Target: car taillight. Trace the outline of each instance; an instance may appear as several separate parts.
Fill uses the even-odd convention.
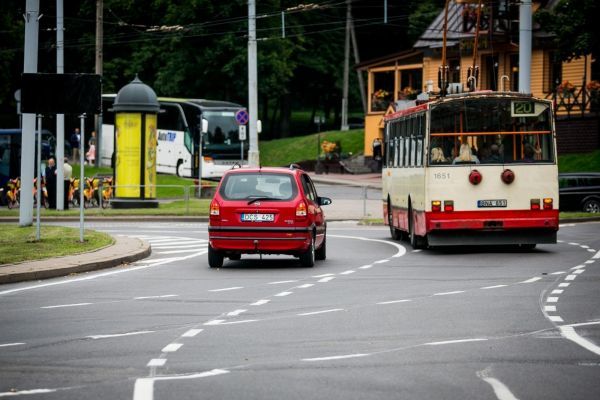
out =
[[[543,201],[543,209],[546,210],[552,210],[553,208],[553,199],[551,198],[544,198]]]
[[[515,179],[515,175],[513,171],[509,169],[505,169],[501,174],[501,180],[506,184],[511,184]]]
[[[441,201],[437,200],[433,201],[432,202],[432,211],[437,212],[441,211]]]
[[[302,201],[297,205],[296,210],[296,217],[306,217],[307,215],[307,207],[305,202],[303,201]]]
[[[531,210],[540,210],[540,200],[538,199],[531,199],[530,202],[531,206]]]
[[[444,201],[444,211],[446,212],[450,212],[454,211],[454,204],[452,200],[446,200],[448,201]]]
[[[213,216],[219,216],[220,214],[220,209],[219,204],[215,201],[213,201],[210,206],[210,215]]]

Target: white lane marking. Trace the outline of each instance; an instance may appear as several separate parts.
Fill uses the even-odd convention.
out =
[[[225,322],[225,320],[221,320],[217,319],[216,320],[212,320],[207,322],[202,325],[206,326],[210,326],[219,325],[224,322]]]
[[[462,339],[445,341],[433,342],[426,343],[423,345],[435,346],[440,345],[455,344],[460,343],[475,342],[482,341],[486,341],[489,339],[483,338],[474,338],[472,339]]]
[[[308,288],[314,286],[314,284],[307,284],[309,283],[305,284],[295,287],[297,288],[304,289],[304,288]]]
[[[564,283],[559,283],[558,287],[567,287],[571,284],[570,283],[562,282]]]
[[[509,285],[501,284],[500,285],[496,285],[492,286],[482,287],[481,289],[487,290],[488,289],[492,289],[504,287],[506,287]]]
[[[548,297],[546,301],[549,303],[554,303],[558,302],[559,297]]]
[[[205,378],[229,373],[229,371],[220,369],[215,369],[205,372],[185,375],[163,376],[148,378],[140,378],[136,380],[134,387],[133,400],[153,400],[153,389],[155,381],[180,380],[191,379]]]
[[[551,306],[547,305],[545,306],[544,307],[544,311],[549,312],[556,312],[556,306]]]
[[[389,259],[385,259],[383,260],[379,260],[374,262],[374,264],[379,264],[386,263],[390,261]]]
[[[235,310],[226,314],[228,316],[238,316],[243,313],[247,311],[246,309],[239,309]]]
[[[348,271],[341,272],[340,275],[347,275],[355,273],[355,271],[353,270],[346,270]]]
[[[252,319],[250,320],[231,321],[229,322],[221,322],[215,325],[220,325],[218,326],[225,325],[231,325],[249,323],[256,322],[260,320],[257,320]]]
[[[369,269],[373,267],[373,265],[362,265],[364,266],[360,266],[359,269]]]
[[[559,275],[564,274],[567,272],[565,271],[557,271],[550,274],[553,275]]]
[[[462,291],[458,290],[460,291],[443,292],[433,294],[433,296],[441,296],[457,294],[463,293],[466,291]]]
[[[331,276],[330,277],[326,277],[319,280],[317,281],[320,283],[325,283],[330,281],[336,278]]]
[[[186,238],[170,237],[167,237],[163,238],[158,238],[160,239],[150,238],[146,239],[149,243],[154,244],[164,243],[169,242],[173,242],[178,244],[187,243],[194,243],[199,241],[198,239],[192,238]]]
[[[567,275],[569,276],[565,277],[565,281],[566,280],[570,281],[575,280],[575,279],[577,275]]]
[[[594,343],[583,337],[578,334],[572,326],[559,326],[560,331],[563,337],[574,342],[584,348],[600,356],[600,347]]]
[[[497,379],[489,376],[489,368],[486,368],[485,370],[477,372],[477,376],[491,386],[496,396],[500,400],[518,400],[509,389],[506,385]]]
[[[68,304],[49,306],[45,306],[39,308],[43,309],[52,309],[57,308],[74,307],[90,305],[93,303],[74,303],[72,304]]]
[[[163,298],[167,298],[178,297],[180,296],[175,294],[172,294],[168,295],[163,295],[149,296],[145,296],[135,297],[134,300],[156,299]]]
[[[586,271],[584,270],[586,269],[578,269],[572,272],[575,274],[580,274]]]
[[[423,251],[420,249],[416,249],[418,250],[412,250],[412,253],[418,253]]]
[[[392,257],[400,257],[406,254],[406,250],[404,247],[397,243],[385,240],[373,239],[361,237],[341,235],[330,235],[331,237],[344,238],[355,239],[359,240],[370,241],[388,244],[394,247],[398,250]]]
[[[14,342],[16,343],[10,343],[0,344],[0,347],[10,347],[24,345],[27,343],[18,342]]]
[[[208,246],[208,243],[193,243],[195,244],[174,245],[153,245],[152,248],[153,250],[158,249],[164,250],[179,249],[184,249],[198,247],[204,247]]]
[[[311,277],[316,278],[322,278],[332,276],[336,275],[335,274],[329,273],[328,274],[324,274],[313,276]]]
[[[541,277],[533,277],[535,278],[531,278],[527,280],[520,282],[518,283],[532,283],[538,281],[542,279]]]
[[[250,304],[252,306],[258,306],[266,304],[270,302],[270,300],[266,299],[262,299]]]
[[[584,249],[588,249],[591,248],[587,245],[581,245],[580,247]]]
[[[187,331],[181,336],[184,337],[194,337],[203,331],[203,329],[191,329]]]
[[[583,268],[585,268],[585,265],[578,265],[576,266],[571,268],[571,270],[575,270]]]
[[[161,358],[157,358],[159,359],[152,359],[148,362],[147,367],[160,367],[164,366],[167,360],[168,359]]]
[[[557,243],[563,243],[565,242],[561,240],[557,240]],[[564,225],[560,224],[562,225],[558,225],[562,227]]]
[[[138,335],[152,333],[154,333],[154,331],[135,331],[133,332],[124,333],[118,334],[96,335],[91,335],[86,337],[94,340],[111,338],[122,337]]]
[[[551,294],[561,294],[565,291],[562,289],[554,289],[556,290],[552,290]]]
[[[587,264],[592,264],[596,261],[594,260],[588,260],[583,263]]]
[[[596,259],[600,259],[600,251],[599,251],[591,258]]]
[[[549,320],[553,322],[564,322],[564,320],[559,316],[548,316]]]
[[[209,290],[209,292],[218,292],[229,291],[243,289],[243,287],[230,287],[226,288],[216,289]]]
[[[299,316],[307,316],[321,314],[335,312],[340,311],[344,311],[344,309],[336,308],[338,309],[332,309],[319,311],[313,312],[302,313],[296,314]]]
[[[399,303],[410,302],[413,300],[409,299],[403,299],[401,300],[397,300],[389,301],[379,302],[375,304],[381,305],[394,304]]]
[[[293,293],[293,292],[286,291],[273,295],[276,297],[282,297],[287,296]]]
[[[328,361],[333,360],[348,359],[352,358],[365,357],[370,355],[371,354],[360,353],[356,353],[358,354],[353,354],[337,356],[324,357],[314,358],[310,358],[302,359],[302,361],[309,362]]]
[[[178,254],[182,253],[195,252],[199,250],[199,248],[193,248],[191,249],[183,249],[177,250],[161,251],[155,253],[157,254]],[[208,251],[204,251],[205,253]]]
[[[55,389],[31,389],[29,390],[22,390],[14,392],[4,392],[0,393],[0,397],[10,397],[22,395],[41,394],[48,393],[52,393],[58,391]]]
[[[562,326],[571,327],[589,326],[591,325],[599,325],[600,323],[600,321],[589,321],[591,322],[581,323],[577,323],[564,325]]]
[[[59,285],[68,284],[91,280],[119,274],[132,272],[178,261],[181,261],[196,257],[207,253],[205,251],[200,252],[185,256],[168,258],[155,260],[144,260],[144,264],[133,267],[129,267],[122,269],[116,269],[108,272],[93,274],[93,275],[77,278],[68,279],[55,282],[40,284],[2,291],[0,291],[0,295],[12,294],[13,293],[54,286]],[[152,265],[145,265],[150,263]]]
[[[590,249],[592,248],[586,250],[589,252],[596,252],[596,250],[594,249]]]
[[[162,349],[161,352],[165,353],[170,352],[175,352],[180,349],[183,345],[184,344],[176,343],[172,343],[170,344],[169,344]]]
[[[281,281],[271,282],[267,283],[270,285],[274,285],[288,283],[294,283],[299,281],[297,280],[284,280],[286,281]]]
[[[568,245],[579,246],[579,243],[571,242],[567,244],[570,244]]]

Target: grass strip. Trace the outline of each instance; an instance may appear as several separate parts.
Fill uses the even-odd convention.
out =
[[[110,235],[96,231],[88,230],[84,231],[84,243],[79,242],[80,229],[54,226],[42,226],[40,233],[40,240],[36,241],[36,226],[21,227],[7,224],[3,224],[0,233],[0,265],[63,256],[93,251],[113,244],[114,240]]]

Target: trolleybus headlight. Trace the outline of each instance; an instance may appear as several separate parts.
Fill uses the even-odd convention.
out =
[[[531,199],[530,202],[531,206],[531,210],[540,210],[540,200],[538,199]]]
[[[480,172],[477,170],[473,170],[469,175],[469,182],[474,185],[478,185],[482,180],[482,176]]]
[[[437,200],[433,201],[432,202],[432,210],[433,212],[437,212],[441,211],[441,201]]]
[[[544,210],[549,210],[553,209],[553,199],[551,198],[544,198],[543,201],[543,206]]]
[[[502,172],[501,177],[502,181],[506,184],[510,184],[514,181],[515,177],[515,175],[513,171],[509,169],[506,169]]]
[[[448,201],[444,201],[444,211],[446,212],[450,212],[454,211],[454,202],[451,200],[446,200]]]

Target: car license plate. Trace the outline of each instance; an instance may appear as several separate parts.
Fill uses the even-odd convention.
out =
[[[255,213],[249,214],[245,213],[241,215],[241,220],[245,222],[273,222],[274,220],[274,214]]]
[[[498,199],[494,200],[478,200],[477,204],[478,208],[497,207],[507,207],[507,200],[505,199]]]

